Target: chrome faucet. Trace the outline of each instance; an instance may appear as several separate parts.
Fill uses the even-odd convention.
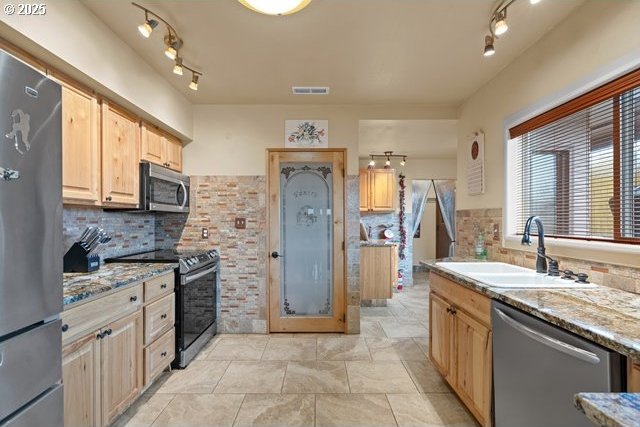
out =
[[[544,228],[541,219],[537,216],[530,216],[525,225],[521,242],[524,245],[530,245],[532,244],[530,233],[532,224],[535,223],[538,231],[538,243],[536,263],[536,269],[537,273],[547,273],[551,276],[559,276],[559,269],[558,262],[552,258],[546,255],[544,243]],[[549,266],[547,269],[547,260],[549,260]]]

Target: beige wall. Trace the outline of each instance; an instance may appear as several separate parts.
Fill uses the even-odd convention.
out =
[[[0,36],[19,46],[35,56],[88,85],[144,118],[164,127],[183,138],[190,140],[193,134],[192,106],[183,96],[145,62],[86,7],[80,1],[72,0],[46,1],[46,14],[41,16],[24,16],[0,14]],[[0,0],[0,6],[4,6],[8,1]]]
[[[266,166],[265,149],[284,146],[284,123],[286,119],[329,119],[329,147],[346,147],[348,151],[348,174],[358,174],[358,146],[359,120],[368,119],[453,119],[457,113],[453,108],[433,108],[418,106],[370,106],[348,105],[195,105],[194,110],[194,141],[184,149],[184,167],[187,174],[194,175],[264,175]]]
[[[503,127],[506,119],[510,116],[534,105],[547,103],[572,87],[604,74],[604,69],[613,66],[614,62],[632,56],[640,46],[638,24],[640,17],[640,1],[623,1],[617,0],[597,1],[589,0],[578,10],[513,62],[492,80],[480,89],[460,108],[459,125],[457,209],[502,208],[504,203],[503,197],[505,172],[503,151],[504,147]],[[486,190],[484,195],[468,197],[466,189],[466,167],[465,160],[466,146],[469,136],[478,129],[485,131],[485,148]],[[500,55],[500,44],[498,40],[496,55]]]
[[[436,212],[437,204],[435,200],[435,193],[431,189],[421,222],[421,238],[413,238],[413,265],[419,265],[420,261],[430,259],[435,259],[436,255]]]

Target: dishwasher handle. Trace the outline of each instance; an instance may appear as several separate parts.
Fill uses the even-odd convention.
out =
[[[600,359],[596,354],[579,348],[537,331],[515,320],[499,309],[494,307],[494,310],[500,319],[519,332],[540,343],[556,350],[594,365],[599,363]]]

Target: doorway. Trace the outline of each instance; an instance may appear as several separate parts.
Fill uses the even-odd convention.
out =
[[[327,149],[310,151],[291,149],[268,149],[268,195],[269,199],[268,218],[269,229],[268,249],[269,328],[270,332],[345,332],[345,175],[346,149]]]

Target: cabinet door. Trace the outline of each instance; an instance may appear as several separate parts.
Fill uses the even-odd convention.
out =
[[[103,205],[111,205],[137,206],[139,202],[139,165],[140,143],[140,127],[137,120],[103,102],[102,113],[103,126],[102,145],[102,183]]]
[[[360,211],[370,211],[370,199],[369,170],[365,169],[361,169],[359,172],[359,180],[360,202]]]
[[[64,426],[69,427],[101,426],[100,377],[100,342],[96,337],[96,333],[91,333],[64,347],[62,351],[62,378],[64,389]]]
[[[628,361],[628,392],[635,393],[640,393],[640,363],[635,362],[630,359]]]
[[[456,383],[454,387],[461,398],[478,419],[482,425],[486,425],[490,418],[491,392],[491,374],[492,342],[490,329],[477,321],[464,312],[458,309],[455,316],[455,359],[454,357]]]
[[[102,385],[102,410],[103,424],[107,425],[136,398],[142,386],[143,374],[142,358],[143,354],[142,311],[137,312],[109,325],[102,330],[108,334],[101,341]]]
[[[164,139],[164,153],[163,160],[168,168],[180,172],[182,171],[182,145],[181,141],[171,136],[165,136]]]
[[[394,278],[397,278],[397,270],[395,261],[396,255],[396,246],[384,246],[382,247],[362,247],[360,251],[361,257],[361,298],[366,300],[375,299],[387,299],[392,298],[392,288],[395,283]]]
[[[163,159],[164,153],[164,137],[156,127],[148,124],[143,124],[141,128],[141,160],[145,160],[151,163],[166,166]]]
[[[97,99],[93,94],[63,84],[62,91],[62,114],[63,118],[62,131],[63,175],[63,196],[65,203],[87,204],[91,205],[100,204],[100,165],[99,112]]]
[[[382,169],[375,169],[370,171],[370,178],[369,176],[371,190],[370,195],[371,199],[370,204],[370,209],[373,211],[393,211],[395,206],[395,171],[390,169],[386,170]]]
[[[430,359],[443,376],[449,380],[451,377],[451,364],[453,323],[452,316],[447,310],[450,307],[448,303],[433,293],[430,293],[430,303],[429,312],[430,318],[429,327],[430,331],[429,338],[429,347]]]

